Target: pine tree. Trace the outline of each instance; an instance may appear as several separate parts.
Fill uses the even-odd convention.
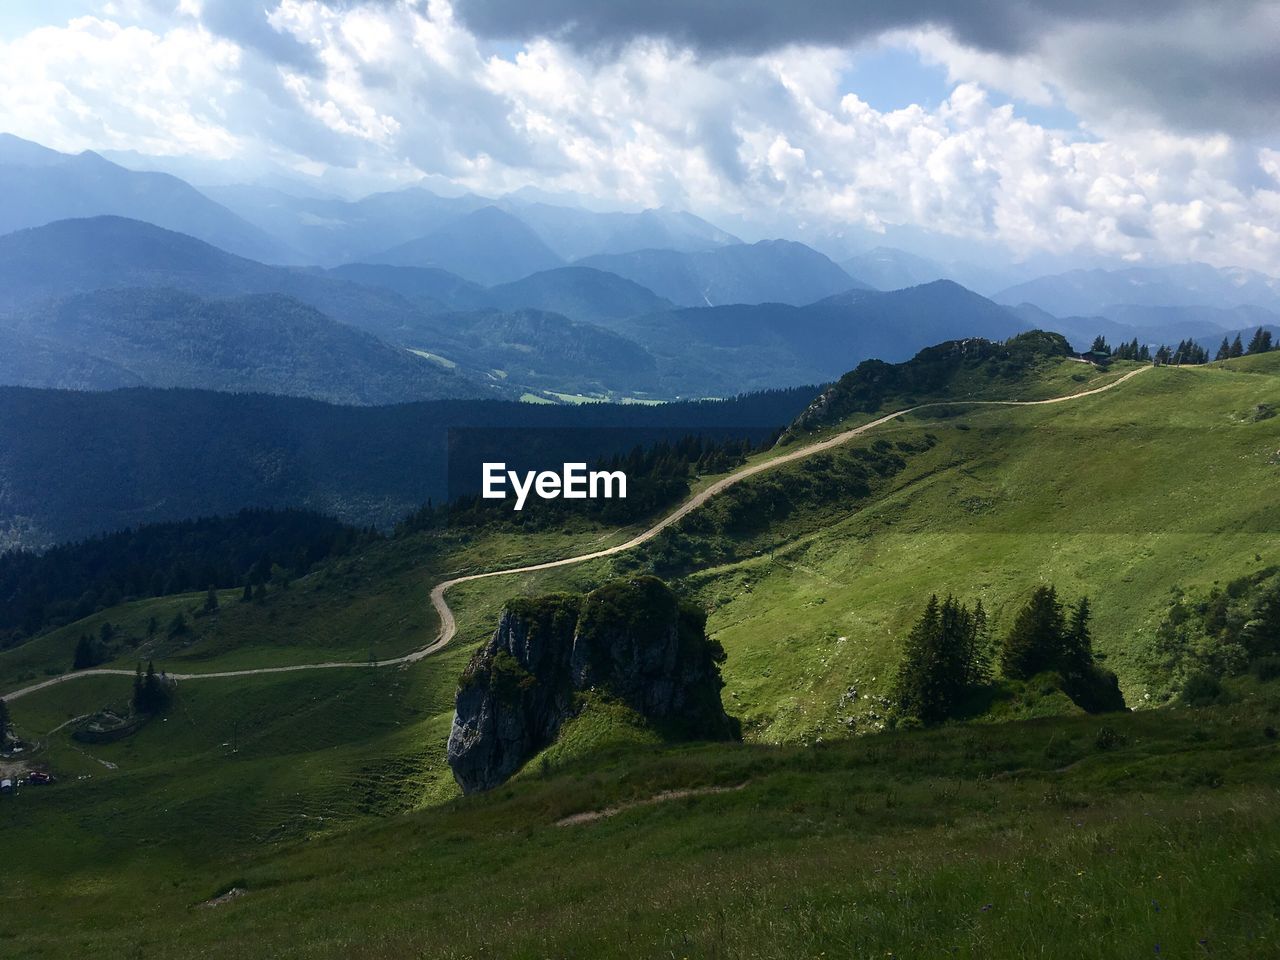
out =
[[[73,660],[73,670],[81,670],[92,667],[98,662],[96,645],[90,636],[82,634],[79,638],[75,648]]]
[[[0,699],[0,748],[2,748],[6,742],[11,726],[11,720],[6,700]]]
[[[939,600],[934,594],[929,598],[924,611],[907,636],[901,661],[891,696],[898,711],[905,716],[916,717],[926,722],[933,711],[936,692],[933,687],[936,674],[940,628]]]
[[[137,713],[154,715],[160,713],[167,707],[169,700],[169,690],[167,684],[156,672],[153,661],[149,661],[144,675],[139,662],[134,682],[133,707]]]
[[[203,609],[205,613],[211,613],[215,611],[219,608],[219,601],[217,593],[213,585],[210,585],[208,588]]]
[[[1072,671],[1082,670],[1093,663],[1092,639],[1089,627],[1091,615],[1091,607],[1087,596],[1080,599],[1072,608],[1065,630],[1061,665],[1065,670]]]
[[[992,674],[992,656],[990,632],[986,613],[982,602],[978,599],[973,614],[971,665],[969,682],[974,685],[982,685],[990,682]]]
[[[1149,346],[1144,343],[1141,347],[1140,353],[1137,359],[1142,362],[1150,362],[1152,358]]]
[[[1102,354],[1110,354],[1111,350],[1104,336],[1100,334],[1093,340],[1090,350],[1090,352]]]
[[[982,646],[986,643],[986,616],[980,604],[972,614],[965,605],[950,596],[939,605],[936,595],[930,598],[922,615],[908,635],[892,692],[893,705],[900,716],[914,718],[926,724],[935,723],[954,716],[968,690],[989,680],[989,666]]]
[[[1271,332],[1259,327],[1256,331],[1248,345],[1247,349],[1247,353],[1251,355],[1268,352],[1271,347]]]
[[[1056,666],[1063,644],[1063,611],[1053,586],[1043,586],[1036,589],[1028,603],[1018,614],[1003,644],[1001,652],[1001,670],[1005,676],[1014,679],[1027,679],[1044,670]]]
[[[1224,336],[1224,338],[1214,357],[1215,361],[1219,361],[1229,359],[1231,354],[1231,347],[1228,338]]]
[[[251,583],[246,579],[241,597],[241,603],[249,603],[253,598],[253,593]]]
[[[1242,356],[1244,353],[1244,347],[1242,342],[1241,335],[1237,333],[1230,347],[1230,358],[1236,358]]]

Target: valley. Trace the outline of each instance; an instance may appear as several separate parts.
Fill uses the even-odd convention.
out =
[[[396,960],[900,958],[1262,960],[1280,949],[1280,287],[1269,115],[1242,94],[1275,46],[1259,7],[1239,43],[1196,3],[1134,21],[1121,10],[859,10],[831,5],[609,8],[342,2],[96,4],[61,24],[71,6],[0,14],[0,557],[0,952],[19,960],[75,957]]]
[[[542,944],[569,955],[607,955],[627,938],[657,948],[674,935],[692,955],[772,955],[807,938],[922,951],[947,941],[982,944],[993,955],[1050,924],[1066,949],[1086,949],[1093,923],[1059,925],[1053,906],[1073,881],[1080,904],[1108,904],[1127,941],[1208,936],[1230,956],[1274,935],[1265,913],[1232,925],[1244,891],[1266,887],[1266,868],[1242,846],[1241,817],[1250,823],[1249,851],[1274,843],[1272,746],[1262,731],[1280,705],[1268,684],[1237,678],[1228,705],[1189,711],[1148,679],[1144,660],[1153,630],[1174,599],[1261,571],[1280,543],[1267,489],[1280,439],[1274,420],[1249,413],[1280,400],[1274,354],[1197,369],[1134,367],[1101,371],[1065,358],[1044,358],[1012,380],[988,378],[989,361],[956,367],[933,407],[917,403],[819,426],[815,437],[755,455],[745,468],[699,479],[682,507],[626,530],[582,523],[557,531],[423,531],[377,545],[246,605],[225,590],[218,610],[158,661],[174,673],[210,679],[179,682],[174,710],[122,742],[78,747],[65,729],[49,735],[44,755],[64,781],[41,795],[27,787],[12,815],[24,881],[10,917],[65,869],[78,873],[87,893],[60,903],[74,942],[11,918],[32,957],[141,941],[144,954],[181,955],[248,923],[261,956],[327,956],[355,925],[368,932],[365,956],[454,951],[520,956]],[[504,789],[462,804],[443,756],[458,675],[510,596],[581,590],[651,568],[708,609],[707,633],[724,647],[724,708],[742,720],[746,745],[672,745],[618,711],[590,708]],[[1016,693],[991,720],[920,732],[877,733],[901,638],[929,591],[983,598],[1000,633],[1028,587],[1045,580],[1092,597],[1097,645],[1137,712],[1096,719],[1031,690]],[[193,595],[129,602],[0,654],[6,692],[29,686],[15,678],[57,666],[75,634],[109,620],[127,635],[204,599]],[[89,672],[11,700],[15,725],[42,736],[72,717],[127,696],[128,677]],[[638,894],[633,881],[598,883],[593,865],[620,859],[664,891],[655,910],[619,905]],[[479,908],[476,878],[498,869],[504,894],[483,931],[456,927],[454,918]],[[934,921],[890,936],[902,892],[930,903]],[[785,907],[835,898],[866,906],[791,920]],[[142,933],[159,920],[181,924],[181,946]],[[559,827],[563,819],[621,804],[626,810],[600,821]],[[247,892],[225,907],[191,909],[233,887]],[[757,929],[764,896],[778,920]],[[389,901],[418,923],[390,922]],[[584,886],[565,908],[564,883]],[[342,657],[348,669],[308,669]],[[1099,748],[1105,725],[1120,745]],[[885,468],[855,483],[866,463]],[[674,799],[627,807],[671,791]]]

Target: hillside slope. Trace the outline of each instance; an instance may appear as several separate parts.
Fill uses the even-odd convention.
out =
[[[1232,677],[1227,704],[1098,718],[1070,715],[1029,687],[1017,708],[1038,719],[882,735],[884,693],[907,629],[932,591],[985,602],[999,635],[1032,588],[1046,582],[1094,599],[1096,645],[1140,707],[1160,701],[1143,660],[1172,604],[1261,573],[1280,556],[1280,516],[1271,493],[1280,463],[1280,354],[1197,369],[1149,368],[1111,391],[1045,407],[937,407],[882,426],[843,447],[745,479],[635,556],[466,583],[451,595],[461,630],[453,647],[410,667],[214,679],[179,686],[180,709],[122,742],[83,747],[50,730],[82,712],[127,697],[128,677],[80,679],[15,702],[18,727],[50,738],[49,756],[65,781],[10,808],[14,857],[25,869],[9,924],[30,956],[120,952],[165,918],[164,955],[195,956],[232,943],[246,956],[346,956],[356,924],[372,955],[446,954],[462,945],[494,954],[784,956],[851,945],[868,956],[967,953],[1014,960],[1049,931],[1062,956],[1201,953],[1247,958],[1264,954],[1276,935],[1275,683]],[[658,567],[709,610],[708,633],[725,648],[723,704],[753,743],[662,749],[644,728],[623,736],[600,710],[576,717],[569,743],[490,796],[458,802],[442,758],[457,677],[509,598],[592,588],[609,577]],[[379,657],[435,631],[421,594],[440,577],[583,552],[617,531],[491,529],[469,538],[424,533],[379,545],[248,604],[225,592],[218,612],[196,616],[203,595],[170,597],[106,610],[57,635],[63,645],[108,621],[147,651],[146,622],[187,615],[192,636],[160,642],[185,669],[336,655]],[[1118,378],[1046,351],[963,356],[942,348],[930,376],[895,375],[880,403],[920,400],[1065,396]],[[842,429],[878,414],[870,400],[813,429]],[[242,893],[194,910],[234,887]],[[67,896],[69,872],[83,888]]]
[[[514,465],[526,460],[537,466],[628,451],[636,444],[703,431],[760,438],[784,425],[807,404],[812,387],[706,404],[545,406],[510,402],[450,400],[379,407],[338,406],[300,398],[183,390],[136,389],[97,394],[2,387],[0,391],[0,549],[20,545],[36,547],[136,523],[232,512],[246,506],[307,507],[362,525],[389,526],[430,499],[440,502],[453,493],[477,491],[480,461],[460,460],[450,473],[450,430]]]
[[[591,322],[608,322],[670,309],[673,304],[641,285],[612,273],[581,266],[572,266],[536,273],[514,282],[493,287],[488,293],[495,304],[505,309],[532,308],[559,313],[576,320]]]
[[[128,385],[278,394],[360,405],[395,403],[453,397],[490,397],[495,392],[360,330],[336,322],[293,298],[276,294],[258,294],[223,300],[208,300],[178,291],[125,289],[76,295],[10,324],[15,332],[59,345],[71,370],[77,369],[76,357],[83,353],[99,361],[104,369],[128,372],[131,382],[107,375],[86,381],[96,390]],[[0,379],[2,383],[42,387],[68,386],[68,371],[37,370],[27,357],[22,375]]]
[[[664,390],[677,393],[699,388],[712,394],[791,383],[831,381],[864,359],[875,357],[890,361],[904,361],[921,349],[941,341],[965,337],[1005,338],[1028,329],[1012,312],[950,281],[938,281],[894,292],[852,291],[798,307],[777,303],[747,304],[685,309],[609,322],[607,326],[641,343],[657,358]]]
[[[366,258],[369,262],[402,266],[441,268],[475,282],[487,285],[512,281],[536,272],[562,266],[562,261],[527,225],[512,215],[494,206],[486,206],[447,223],[428,234]]]
[[[272,292],[293,297],[339,321],[389,339],[420,329],[425,314],[396,293],[329,277],[314,271],[271,266],[229,253],[195,238],[139,221],[111,216],[60,221],[40,227],[0,236],[0,314],[18,315],[48,301],[80,293],[127,288],[169,288],[208,297],[223,297]]]
[[[800,305],[852,289],[866,289],[866,285],[851,277],[827,257],[801,243],[781,240],[766,240],[751,244],[737,244],[706,251],[643,250],[618,254],[590,256],[577,261],[577,266],[590,267],[622,276],[681,306],[697,307],[730,304],[782,303]]]

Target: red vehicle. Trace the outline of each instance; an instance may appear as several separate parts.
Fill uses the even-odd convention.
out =
[[[29,774],[27,778],[28,783],[34,785],[48,785],[57,781],[51,774],[37,771]]]

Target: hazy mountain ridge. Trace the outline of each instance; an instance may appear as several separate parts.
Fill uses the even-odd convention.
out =
[[[166,174],[135,172],[113,163],[90,150],[77,155],[60,153],[0,132],[0,195],[6,199],[0,207],[0,234],[70,218],[109,215],[136,218],[191,235],[238,254],[270,262],[297,262],[296,252],[178,178]]]
[[[0,237],[0,309],[15,317],[38,313],[48,301],[105,289],[170,288],[210,299],[273,293],[298,300],[333,319],[397,345],[429,353],[459,366],[461,376],[439,382],[464,397],[477,395],[476,384],[557,391],[603,393],[638,391],[654,397],[715,396],[830,378],[869,356],[907,356],[928,343],[963,335],[1001,336],[1021,329],[1002,308],[948,281],[890,294],[846,290],[851,280],[830,261],[800,245],[769,243],[693,255],[760,267],[750,281],[770,290],[794,258],[820,267],[817,275],[786,278],[792,292],[838,286],[847,292],[799,307],[776,303],[673,310],[669,302],[631,280],[579,265],[535,273],[511,284],[485,288],[437,268],[355,264],[329,270],[271,267],[227,253],[195,239],[125,218],[102,217],[60,222]],[[222,387],[227,381],[159,377],[153,365],[150,382]],[[96,351],[87,340],[74,346],[121,363],[125,356],[116,350]],[[323,392],[310,395],[358,401],[362,395]],[[119,313],[129,313],[124,300],[105,298]],[[598,323],[588,328],[556,311]]]
[[[1179,265],[1080,270],[1042,277],[1007,288],[992,296],[998,302],[1013,305],[1031,303],[1055,315],[1106,315],[1117,307],[1166,307],[1170,308],[1258,306],[1273,310],[1280,309],[1280,280],[1257,272],[1241,269],[1221,269],[1204,264],[1192,263]]]
[[[530,227],[511,214],[492,206],[486,206],[441,226],[430,233],[368,257],[369,262],[401,266],[434,267],[447,270],[474,282],[489,285],[513,281],[536,272],[562,266],[564,262]]]
[[[967,336],[1001,339],[1029,329],[1012,312],[950,281],[936,282],[893,292],[852,291],[799,307],[782,304],[736,305],[675,311],[636,318],[610,325],[641,342],[664,366],[664,387],[674,389],[682,383],[701,382],[719,390],[731,390],[734,382],[753,390],[771,383],[826,381],[834,378],[864,359],[905,360],[929,344]]]
[[[105,380],[85,384],[97,389],[134,385],[280,394],[362,405],[445,398],[495,396],[495,391],[383,342],[372,335],[333,320],[313,308],[282,294],[251,294],[225,300],[210,300],[168,289],[120,289],[76,295],[12,323],[15,331],[57,346],[69,360],[80,354],[104,364]],[[27,376],[16,383],[43,386],[64,386],[64,378]],[[109,375],[123,370],[131,380]]]
[[[766,240],[751,244],[743,244],[690,253],[670,250],[645,250],[622,254],[585,257],[576,264],[607,271],[631,280],[678,305],[687,307],[735,304],[782,303],[799,306],[847,290],[868,288],[824,255],[803,244],[784,240]]]

